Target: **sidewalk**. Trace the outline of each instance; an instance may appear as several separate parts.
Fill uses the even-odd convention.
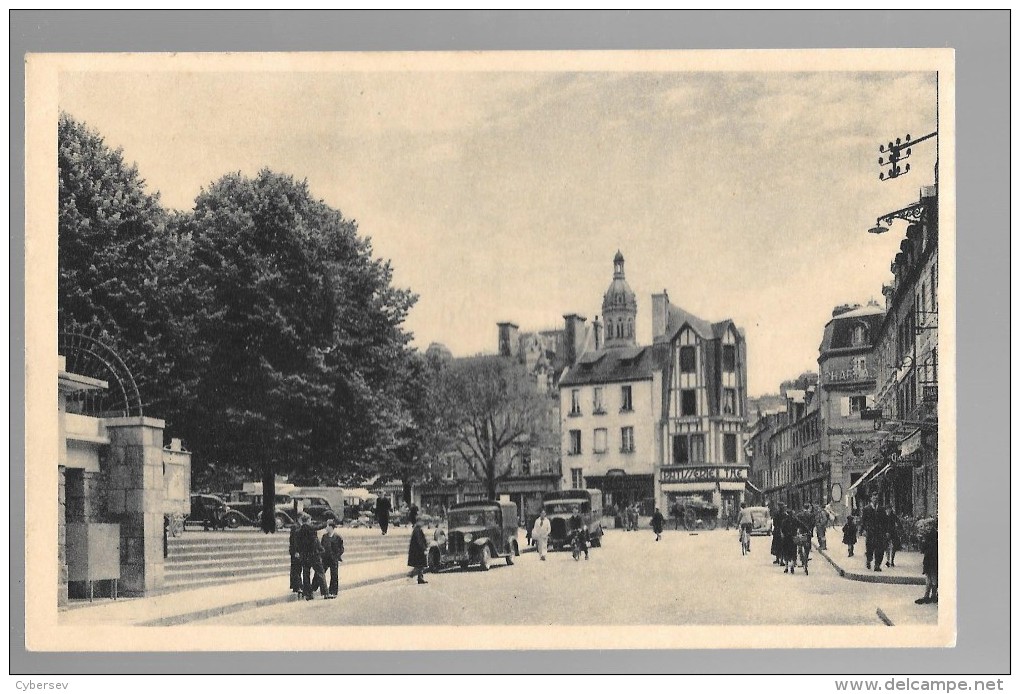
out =
[[[827,550],[817,549],[815,550],[830,563],[842,577],[857,581],[877,583],[925,585],[925,577],[921,574],[922,564],[922,554],[914,551],[897,551],[895,567],[886,567],[883,560],[880,572],[866,568],[865,539],[860,537],[856,545],[853,557],[847,557],[847,546],[842,543],[842,530],[838,528],[829,528],[826,534]]]
[[[288,589],[288,573],[252,581],[231,583],[180,591],[142,598],[105,599],[90,603],[74,602],[58,615],[60,625],[79,626],[92,626],[100,624],[115,624],[141,626],[172,626],[255,608],[298,600]],[[344,591],[387,581],[405,578],[409,571],[404,556],[390,559],[347,565],[340,564],[340,591]],[[316,599],[321,599],[317,592]]]

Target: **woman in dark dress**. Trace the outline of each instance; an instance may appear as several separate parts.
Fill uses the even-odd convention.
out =
[[[773,563],[779,565],[785,565],[785,560],[782,553],[782,523],[785,517],[786,507],[780,504],[773,513],[773,526],[770,552],[775,558]]]
[[[417,576],[417,584],[423,584],[427,583],[423,576],[424,570],[427,566],[427,553],[428,543],[422,528],[424,521],[419,519],[416,523],[411,536],[408,553],[407,565],[412,568],[410,576]]]
[[[922,537],[921,550],[923,554],[922,571],[926,578],[926,585],[924,597],[915,600],[916,604],[938,603],[938,539],[937,520],[933,520]]]
[[[845,525],[843,527],[843,543],[848,546],[848,557],[854,557],[854,547],[857,541],[857,531],[853,515],[848,515]]]

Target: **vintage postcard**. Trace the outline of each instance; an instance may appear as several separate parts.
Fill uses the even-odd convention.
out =
[[[949,647],[956,641],[955,226],[954,54],[941,50],[901,50],[136,54],[31,54],[27,60],[27,430],[26,647],[35,651],[337,650]]]

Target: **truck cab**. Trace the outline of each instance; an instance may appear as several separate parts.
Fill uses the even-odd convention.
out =
[[[543,507],[550,521],[551,530],[548,544],[553,550],[569,546],[571,531],[576,528],[571,527],[575,516],[579,517],[581,523],[587,526],[593,547],[600,547],[603,535],[603,529],[601,524],[602,512],[602,492],[596,489],[576,489],[547,492],[543,497]]]

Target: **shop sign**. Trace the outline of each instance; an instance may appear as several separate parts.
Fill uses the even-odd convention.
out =
[[[747,479],[747,467],[716,467],[712,466],[686,467],[677,467],[663,468],[660,473],[660,481],[664,483],[677,482],[694,482],[736,480],[742,481]]]
[[[850,382],[868,380],[874,378],[865,365],[851,365],[844,369],[840,370],[836,370],[830,369],[824,372],[824,379],[827,383]]]

